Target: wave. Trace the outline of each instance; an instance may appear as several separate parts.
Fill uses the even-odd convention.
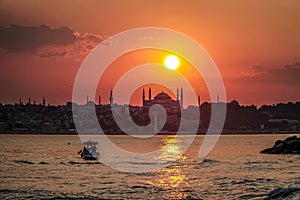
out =
[[[270,161],[248,161],[243,164],[248,165],[253,165],[251,164],[255,165],[258,164],[256,165],[263,164],[278,164],[278,162]]]
[[[14,160],[15,163],[22,164],[30,164],[28,165],[37,164],[48,165],[49,163],[42,161],[38,163],[30,162],[32,161],[20,160]]]
[[[197,163],[195,163],[193,164],[196,169],[208,166],[212,166],[221,164],[221,162],[217,160],[211,159],[205,159]]]
[[[200,163],[220,163],[220,161],[211,159],[205,159]]]
[[[165,162],[163,163],[147,162],[127,162],[125,163],[136,165],[154,165],[161,164],[165,164]]]
[[[29,161],[23,160],[14,160],[15,163],[24,164],[36,164],[34,163]]]
[[[39,164],[46,165],[50,164],[49,163],[43,161],[41,162],[37,163]]]
[[[80,162],[70,161],[66,163],[68,164],[73,165],[89,165],[98,164],[103,165],[103,163],[99,162]],[[62,164],[66,164],[62,162],[59,163]]]
[[[143,185],[135,185],[130,187],[133,189],[139,189],[140,188],[145,189],[149,188],[149,186]]]
[[[100,162],[80,162],[71,161],[67,162],[61,162],[58,164],[71,165],[86,165],[95,164],[99,164],[104,165]],[[45,165],[49,165],[50,163],[43,161],[36,163],[30,161],[24,160],[14,160],[15,163],[22,164],[32,165],[35,164]]]
[[[51,191],[45,190],[32,190],[28,191],[24,190],[18,190],[4,189],[0,189],[0,198],[4,200],[8,199],[6,200],[12,199],[12,195],[13,197],[13,199],[21,199],[19,200],[28,199],[41,199],[54,200],[58,199],[73,200],[87,200],[102,199],[100,198],[96,198],[92,196],[88,196],[76,197],[75,198],[73,194],[58,194]]]
[[[253,198],[257,199],[259,197],[265,197],[265,194],[244,194],[246,195],[239,196],[238,200],[239,199],[255,199]]]
[[[289,196],[296,195],[296,194],[300,196],[300,188],[283,188],[279,187],[273,190],[267,195],[269,197],[266,199],[284,198]]]

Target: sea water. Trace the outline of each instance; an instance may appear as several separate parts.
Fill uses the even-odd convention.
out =
[[[204,136],[197,136],[188,150],[177,160],[166,167],[151,172],[137,173],[122,172],[111,168],[98,161],[86,161],[81,159],[77,152],[83,147],[78,135],[6,135],[2,134],[0,138],[0,199],[7,199],[145,199],[264,199],[273,190],[279,187],[284,188],[300,188],[300,155],[277,155],[259,154],[260,150],[273,146],[274,142],[279,139],[283,139],[291,135],[270,134],[266,135],[222,135],[210,154],[204,158],[198,158],[199,152]],[[166,149],[166,156],[171,156],[174,151],[180,150],[180,137],[168,136],[156,136],[145,139],[132,138],[128,136],[109,136],[112,142],[121,148],[138,153],[153,151],[164,147],[171,142],[170,150]],[[300,199],[299,193],[287,197],[293,199]],[[112,153],[112,157],[117,156]]]

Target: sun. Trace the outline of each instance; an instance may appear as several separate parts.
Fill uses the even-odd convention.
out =
[[[176,70],[180,63],[178,57],[174,55],[170,55],[166,57],[164,61],[164,65],[169,69],[174,70]]]

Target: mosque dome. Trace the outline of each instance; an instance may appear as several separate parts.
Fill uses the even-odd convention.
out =
[[[162,92],[158,94],[153,98],[156,100],[171,100],[171,97],[166,93]]]

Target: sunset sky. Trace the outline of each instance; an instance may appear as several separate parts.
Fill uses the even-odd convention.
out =
[[[18,102],[20,97],[25,103],[29,97],[39,102],[44,96],[50,104],[64,104],[72,99],[72,88],[77,71],[85,56],[98,44],[103,40],[122,31],[134,28],[151,26],[169,28],[183,33],[194,39],[203,46],[215,62],[219,69],[224,81],[228,101],[236,99],[242,104],[254,104],[259,105],[293,101],[300,101],[300,0],[233,1],[167,0],[130,0],[70,1],[66,0],[32,1],[0,0],[0,103],[11,103]],[[111,74],[120,72],[123,65],[134,65],[148,62],[158,56],[156,52],[144,52],[144,57],[142,51],[119,59],[111,70]],[[111,86],[108,80],[104,80],[96,94],[101,96],[104,103],[108,101],[108,97]],[[207,93],[199,89],[202,101],[211,101]],[[135,99],[133,103],[140,103],[140,99]],[[201,81],[199,88],[205,87]]]

